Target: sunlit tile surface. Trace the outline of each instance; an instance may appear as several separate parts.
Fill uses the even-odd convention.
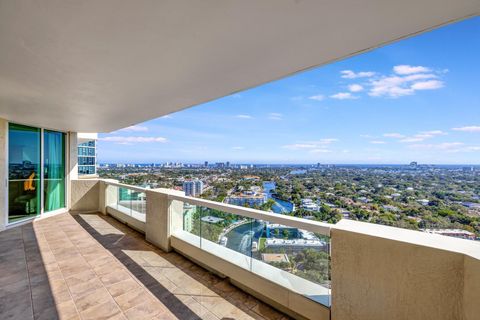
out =
[[[142,235],[111,218],[95,214],[74,216],[63,214],[11,229],[0,233],[0,319],[182,319],[287,319],[289,318],[233,286],[229,282],[214,275],[176,253],[166,253],[146,243]]]

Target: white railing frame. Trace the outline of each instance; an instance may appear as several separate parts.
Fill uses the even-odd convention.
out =
[[[129,185],[121,183],[109,181],[105,181],[104,179],[104,182],[108,185],[119,187],[132,190],[143,193],[150,189]]]
[[[182,201],[191,204],[217,210],[224,212],[258,220],[267,221],[271,223],[275,223],[304,230],[327,236],[330,236],[330,232],[332,225],[327,223],[309,220],[296,217],[249,208],[228,204],[208,200],[186,196],[170,195],[168,199]]]
[[[333,226],[333,224],[324,223],[286,215],[273,213],[255,209],[217,202],[193,197],[167,194],[170,201],[175,200],[184,202],[195,205],[217,210],[224,212],[258,220],[261,220],[288,226],[308,231],[327,236],[330,236],[330,232]],[[154,192],[163,193],[162,191],[153,189],[147,189],[115,182],[105,181],[106,184],[141,192],[151,191]]]

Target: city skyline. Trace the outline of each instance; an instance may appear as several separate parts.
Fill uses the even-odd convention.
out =
[[[193,163],[213,162],[297,164],[316,163],[355,164],[405,164],[411,161],[427,164],[480,164],[480,114],[477,110],[480,100],[476,76],[480,71],[478,60],[480,40],[472,35],[480,34],[480,18],[476,17],[371,51],[367,53],[298,74],[175,113],[113,132],[99,135],[98,160],[104,163],[156,163],[170,161]]]

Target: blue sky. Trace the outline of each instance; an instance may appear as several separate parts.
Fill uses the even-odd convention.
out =
[[[477,17],[441,28],[349,59],[308,71],[182,111],[108,134],[101,134],[98,149],[99,162],[129,162],[140,163],[174,161],[190,163],[225,161],[236,163],[407,163],[411,162],[446,164],[480,164],[480,51],[480,18]]]

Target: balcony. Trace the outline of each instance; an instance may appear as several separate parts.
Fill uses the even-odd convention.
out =
[[[3,271],[0,277],[0,319],[288,319],[475,319],[479,312],[476,300],[480,293],[480,246],[477,242],[346,220],[332,225],[184,196],[181,192],[165,189],[148,190],[107,180],[90,179],[71,181],[71,211],[29,222],[0,232],[0,266]],[[256,225],[266,222],[312,232],[323,239],[325,246],[316,249],[331,257],[315,262],[326,277],[312,279],[284,266],[259,260],[260,245],[253,245]],[[243,226],[253,231],[242,250],[233,250],[222,239],[226,232]],[[216,221],[215,217],[229,215],[235,218],[223,233],[212,233],[212,222]],[[189,222],[189,211],[195,205],[201,215]]]
[[[10,229],[0,233],[1,262],[0,289],[0,319],[196,319],[288,319],[284,315],[233,286],[226,280],[216,276],[174,252],[166,253],[147,243],[142,234],[110,217],[99,214],[88,214],[70,215],[66,213]]]
[[[379,320],[428,319],[478,319],[480,314],[480,243],[348,220],[333,225],[188,197],[177,191],[163,189],[149,190],[100,179],[78,179],[78,173],[94,176],[94,147],[89,145],[78,154],[79,132],[110,132],[172,113],[303,71],[349,57],[438,27],[478,15],[479,0],[436,1],[432,0],[378,1],[206,1],[132,1],[119,4],[115,1],[62,2],[2,1],[0,39],[3,49],[0,59],[0,319],[287,319]],[[231,240],[226,234],[242,228],[241,237]]]
[[[475,319],[480,307],[474,302],[480,293],[480,244],[476,242],[407,230],[346,220],[335,225],[318,222],[184,196],[181,192],[165,189],[148,190],[105,180],[73,180],[72,186],[71,212],[75,220],[89,230],[97,227],[100,231],[93,237],[108,248],[108,243],[102,243],[102,235],[113,242],[119,237],[97,226],[107,221],[116,226],[112,217],[135,229],[136,239],[145,238],[147,242],[161,249],[151,249],[162,257],[172,255],[197,269],[205,268],[216,275],[211,277],[240,289],[241,295],[255,301],[260,300],[282,313],[299,319]],[[272,224],[285,226],[313,233],[325,241],[325,246],[317,250],[331,257],[315,261],[316,265],[325,264],[322,278],[309,278],[290,268],[276,264],[267,263],[258,258],[258,244],[254,245],[255,226],[268,221]],[[221,237],[236,226],[245,226],[253,231],[243,250],[231,249]],[[212,232],[212,223],[231,215],[230,225],[220,234]],[[199,213],[194,222],[186,221],[187,211],[194,205]],[[100,212],[107,215],[87,215],[86,212]],[[204,283],[206,287],[213,290],[211,283]],[[130,193],[136,197],[124,197]]]

